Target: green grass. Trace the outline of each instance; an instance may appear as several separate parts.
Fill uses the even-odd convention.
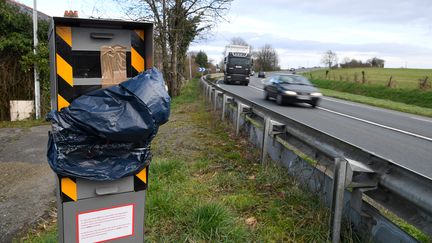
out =
[[[30,120],[16,121],[0,121],[0,128],[25,128],[42,125],[47,125],[51,124],[43,119],[39,120],[28,119]]]
[[[384,100],[388,100],[427,108],[432,108],[432,91],[423,91],[411,89],[389,88],[380,85],[368,84],[363,84],[343,81],[323,80],[314,79],[312,81],[316,86],[320,88],[338,91],[348,93],[371,97]]]
[[[371,84],[380,85],[384,86],[388,83],[390,76],[393,76],[393,80],[395,80],[399,88],[404,89],[417,89],[418,85],[419,79],[427,76],[432,80],[432,69],[413,69],[397,68],[399,69],[391,68],[341,68],[330,70],[327,79],[338,81],[344,81],[355,82],[357,75],[357,79],[359,82],[362,78],[362,71],[365,71],[366,80]],[[311,72],[313,79],[325,79],[326,69],[322,69]],[[310,77],[310,74],[307,75]]]
[[[417,106],[407,104],[393,101],[380,99],[364,96],[347,93],[326,89],[320,88],[321,92],[326,96],[333,97],[345,100],[366,104],[389,109],[420,115],[425,116],[432,117],[432,108],[428,108]]]
[[[318,70],[303,74],[305,76],[311,79],[314,84],[321,89],[326,95],[334,97],[396,110],[420,115],[431,116],[432,102],[432,90],[420,90],[418,84],[420,78],[431,77],[432,73],[432,69],[406,69],[402,68],[398,69],[382,68],[341,68],[329,71],[327,78],[326,75],[326,70]],[[396,87],[391,88],[386,86],[389,80],[391,75],[396,83]],[[362,84],[362,71],[365,71],[366,82]],[[366,97],[376,98],[370,99]],[[355,94],[353,96],[348,94]]]
[[[227,124],[222,123],[211,114],[211,110],[206,108],[199,94],[197,79],[188,83],[182,96],[173,99],[172,113],[169,122],[161,127],[152,145],[154,155],[149,174],[149,186],[146,199],[145,236],[147,242],[280,242],[326,242],[328,238],[329,210],[319,201],[317,196],[303,189],[294,178],[290,177],[285,170],[276,165],[261,166],[258,151],[243,138],[235,137]],[[47,242],[51,239],[55,239],[55,231],[40,232],[40,236],[34,236],[27,242]],[[343,242],[360,242],[351,232],[349,226],[344,225]]]

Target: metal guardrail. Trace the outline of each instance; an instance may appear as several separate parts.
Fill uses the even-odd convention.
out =
[[[268,139],[287,137],[299,146],[301,151],[313,158],[324,157],[328,163],[320,164],[321,170],[333,180],[331,207],[331,234],[332,242],[339,242],[343,210],[347,205],[344,201],[344,195],[349,187],[351,194],[348,206],[355,210],[371,224],[378,223],[371,215],[381,215],[368,209],[369,213],[365,211],[364,195],[419,229],[425,233],[432,236],[432,181],[420,175],[401,167],[387,159],[342,140],[308,126],[221,88],[215,84],[208,81],[203,77],[201,81],[203,92],[213,106],[215,112],[219,106],[221,110],[221,119],[225,120],[228,104],[236,105],[235,120],[235,127],[236,135],[239,135],[241,115],[248,114],[260,117],[263,121],[263,134],[261,144],[261,160],[264,164],[267,153]]]

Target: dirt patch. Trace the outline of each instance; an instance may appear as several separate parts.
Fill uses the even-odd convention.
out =
[[[22,230],[27,226],[35,223],[38,219],[44,215],[51,205],[55,202],[54,187],[55,179],[54,175],[47,164],[38,164],[38,165],[19,162],[11,163],[0,163],[0,171],[2,171],[2,180],[0,180],[0,242],[7,242],[11,240],[13,236]]]
[[[0,169],[1,173],[0,184],[0,242],[10,242],[14,236],[36,222],[51,209],[55,201],[55,176],[46,162],[47,132],[50,128],[47,126],[34,127],[22,129],[18,128],[10,128],[0,129]]]

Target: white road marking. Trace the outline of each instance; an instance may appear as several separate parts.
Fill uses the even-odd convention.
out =
[[[376,108],[372,107],[362,104],[357,104],[352,102],[348,102],[343,100],[339,100],[327,97],[322,97],[323,99],[334,102],[341,103],[346,105],[350,105],[359,107],[366,108],[378,111],[383,111],[391,113],[393,113],[393,111],[388,111],[384,109]]]
[[[416,120],[418,120],[432,123],[432,120],[423,118],[415,117],[409,117]]]
[[[399,129],[384,125],[374,122],[363,119],[342,113],[317,106],[317,108],[322,110],[352,119],[360,121],[369,124],[377,126],[383,128],[401,133],[419,138],[432,142],[432,138],[431,138],[414,133],[413,133]],[[432,121],[414,117],[411,117],[411,118],[425,121],[430,122],[432,122]],[[264,90],[251,85],[248,86],[250,87],[260,91]],[[348,104],[344,102],[343,102],[339,102],[341,103]]]
[[[384,128],[390,130],[395,131],[401,133],[419,138],[432,142],[432,138],[431,138],[414,133],[391,127],[377,123],[363,119],[352,116],[338,112],[324,108],[320,107],[316,107],[319,109],[332,113],[342,116],[352,119],[356,120],[369,124]]]
[[[260,91],[263,91],[263,89],[261,89],[252,85],[249,85],[249,87],[253,88]]]

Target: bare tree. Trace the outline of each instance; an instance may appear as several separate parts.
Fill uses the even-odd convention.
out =
[[[249,46],[249,45],[243,38],[239,37],[233,37],[232,39],[231,37],[230,44],[234,45],[238,45]]]
[[[385,60],[381,59],[377,57],[373,57],[373,58],[367,60],[367,64],[368,63],[373,67],[385,68],[384,67]]]
[[[325,52],[322,57],[321,62],[322,63],[328,66],[330,70],[334,65],[336,65],[338,60],[337,55],[336,53],[330,50],[329,50]]]
[[[138,20],[152,20],[155,24],[155,47],[160,50],[160,56],[162,64],[162,70],[169,89],[169,95],[174,96],[179,95],[184,81],[184,65],[186,58],[186,53],[191,42],[198,37],[202,37],[216,24],[218,19],[223,19],[224,14],[227,12],[232,0],[140,0],[136,1],[130,0],[117,0],[125,6],[125,11],[131,19]]]
[[[256,58],[256,66],[259,70],[270,71],[278,70],[280,69],[279,64],[279,60],[278,55],[275,49],[269,44],[265,44],[262,48],[258,49],[259,50],[253,54]]]

